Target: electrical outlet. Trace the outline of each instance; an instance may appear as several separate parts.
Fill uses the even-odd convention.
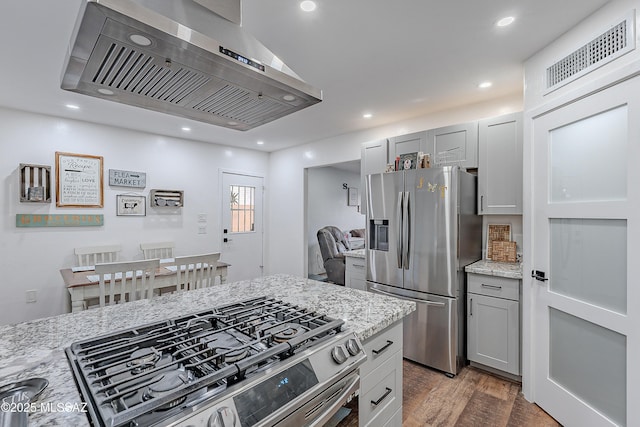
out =
[[[207,215],[205,213],[201,213],[199,214],[198,215],[198,222],[203,223],[207,221]]]
[[[207,232],[206,226],[199,226],[198,229],[198,234],[206,234]]]
[[[29,303],[35,303],[37,300],[37,290],[27,290],[26,293],[26,302]]]

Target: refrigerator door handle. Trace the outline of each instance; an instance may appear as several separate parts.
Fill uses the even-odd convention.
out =
[[[438,302],[419,299],[400,295],[375,288],[372,287],[368,290],[375,293],[379,293],[384,295],[393,297],[418,303],[422,303],[428,305],[441,307],[445,306],[445,302]]]
[[[397,224],[396,237],[397,251],[397,267],[400,269],[403,265],[403,259],[402,234],[404,218],[403,217],[403,205],[404,193],[399,191],[398,196],[396,218],[398,219]]]
[[[410,266],[410,256],[411,230],[411,223],[412,219],[411,214],[411,205],[410,192],[406,192],[405,195],[404,205],[403,238],[403,247],[404,251],[403,260],[403,268],[408,270]]]

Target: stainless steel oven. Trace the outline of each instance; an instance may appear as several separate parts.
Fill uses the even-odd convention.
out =
[[[95,426],[296,426],[322,426],[346,402],[355,394],[359,386],[358,366],[367,358],[355,333],[341,330],[344,322],[267,297],[260,297],[169,320],[141,326],[72,344],[66,351],[81,393],[90,408],[90,422]]]

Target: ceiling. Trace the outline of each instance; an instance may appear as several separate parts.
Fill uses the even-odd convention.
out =
[[[60,84],[65,54],[82,0],[3,0],[0,5],[0,54],[2,58],[0,106],[111,125],[158,134],[266,151],[273,151],[368,128],[381,126],[442,110],[522,92],[524,61],[607,2],[603,0],[493,0],[489,1],[437,0],[316,0],[317,10],[307,14],[298,7],[298,0],[243,0],[243,25],[307,82],[323,91],[324,101],[318,104],[245,133],[60,90]],[[495,22],[508,14],[516,18],[513,25],[497,29]],[[494,82],[491,88],[480,90],[477,84],[486,80]],[[77,104],[81,109],[68,110],[65,104]],[[361,117],[366,111],[374,115],[369,120]],[[185,126],[192,128],[187,134],[180,129]]]

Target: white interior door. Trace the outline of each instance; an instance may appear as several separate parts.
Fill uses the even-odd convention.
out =
[[[639,238],[640,178],[638,163],[640,159],[640,78],[634,78],[533,119],[533,246],[533,268],[544,273],[544,280],[531,280],[533,301],[534,400],[564,426],[581,426],[640,425],[638,398],[640,347],[639,327],[640,301],[634,266],[640,261]]]
[[[222,181],[222,231],[221,260],[230,264],[228,271],[227,282],[250,279],[263,276],[263,178],[235,173],[223,172]]]

